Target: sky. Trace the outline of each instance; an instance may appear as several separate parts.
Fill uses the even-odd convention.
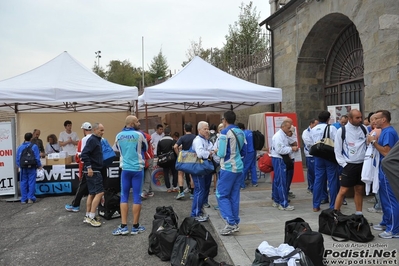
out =
[[[0,0],[0,81],[23,73],[33,69],[49,61],[65,51],[91,70],[97,60],[95,52],[101,50],[100,66],[106,69],[107,64],[112,60],[128,60],[136,67],[142,67],[144,54],[144,67],[146,71],[152,60],[161,50],[167,61],[170,70],[175,73],[182,69],[181,64],[188,59],[186,55],[192,41],[198,42],[201,37],[203,48],[222,47],[229,29],[229,25],[233,25],[239,18],[241,3],[247,4],[251,1],[241,0],[203,0],[199,1],[187,0],[29,0]],[[260,22],[270,15],[269,0],[252,0],[253,4],[260,15]]]

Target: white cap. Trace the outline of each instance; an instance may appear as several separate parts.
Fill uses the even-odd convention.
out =
[[[92,129],[92,125],[88,122],[84,122],[81,127],[82,129],[87,130],[91,130]]]

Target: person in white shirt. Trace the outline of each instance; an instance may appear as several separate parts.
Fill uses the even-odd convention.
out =
[[[335,136],[334,146],[334,150],[337,162],[343,169],[341,176],[340,183],[341,186],[338,193],[335,203],[334,210],[340,211],[341,206],[345,195],[351,187],[354,187],[354,199],[356,211],[358,215],[362,214],[362,206],[363,200],[364,184],[361,180],[361,174],[366,151],[366,144],[367,128],[362,123],[362,115],[360,111],[355,108],[348,113],[349,122],[343,127],[338,130]],[[344,128],[346,132],[342,132]]]
[[[292,127],[292,121],[286,120],[281,124],[281,128],[276,132],[272,138],[272,143],[271,152],[272,162],[274,170],[274,178],[272,187],[273,207],[277,207],[281,210],[291,211],[295,209],[294,206],[288,205],[287,171],[287,167],[282,155],[288,155],[292,152],[298,151],[298,146],[292,146],[290,145],[288,136],[292,136],[291,125]]]
[[[157,151],[157,146],[159,141],[164,137],[164,132],[163,134],[164,129],[162,125],[163,124],[158,124],[156,130],[152,135],[151,133],[151,142],[154,151]]]
[[[319,123],[317,119],[312,119],[309,124],[308,128],[304,130],[302,134],[302,138],[304,145],[304,152],[306,159],[307,175],[308,189],[308,193],[313,193],[313,188],[315,176],[314,161],[314,157],[308,153],[311,147],[314,143],[312,141],[310,134],[310,130]]]
[[[328,183],[330,198],[330,208],[333,209],[335,204],[336,197],[338,193],[339,187],[339,182],[338,173],[339,167],[337,163],[324,159],[320,157],[315,157],[315,178],[313,190],[313,211],[316,212],[320,211],[320,205],[323,199],[323,193],[325,185],[328,179]],[[328,119],[329,121],[331,114],[327,111],[322,111],[318,116],[319,123],[314,127],[310,130],[310,135],[314,144],[319,141],[323,138],[324,131],[327,126],[329,127],[329,135],[330,139],[334,140],[337,130],[333,125],[327,125]]]
[[[63,152],[64,150],[70,156],[75,156],[77,150],[76,146],[78,143],[79,139],[76,132],[72,132],[72,123],[69,119],[64,122],[65,131],[61,132],[58,139],[59,140],[59,144]]]

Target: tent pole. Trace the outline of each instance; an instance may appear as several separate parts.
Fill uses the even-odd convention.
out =
[[[135,105],[136,109],[135,111],[135,115],[138,119],[138,114],[139,116],[138,111],[138,100],[136,100],[136,107]]]
[[[148,122],[148,115],[147,104],[145,104],[145,111],[146,125],[146,132],[149,133],[148,130],[148,125],[149,127]]]
[[[279,105],[280,113],[282,113],[282,102],[280,102]]]

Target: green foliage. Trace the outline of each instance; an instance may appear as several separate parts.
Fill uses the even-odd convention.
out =
[[[105,79],[106,77],[106,72],[103,68],[98,66],[96,62],[95,61],[94,67],[93,65],[92,71],[102,78]]]
[[[205,61],[210,62],[212,55],[212,51],[211,49],[207,49],[205,50],[202,46],[202,41],[201,37],[200,37],[198,42],[192,41],[191,42],[190,47],[187,51],[186,53],[187,61],[183,61],[182,66],[183,67],[189,63],[195,56],[198,56],[205,60]]]
[[[161,49],[159,53],[152,59],[151,64],[149,67],[149,70],[150,76],[154,82],[157,79],[161,79],[166,77],[167,75],[167,71],[169,67],[167,63],[167,59],[166,58],[163,54]]]

